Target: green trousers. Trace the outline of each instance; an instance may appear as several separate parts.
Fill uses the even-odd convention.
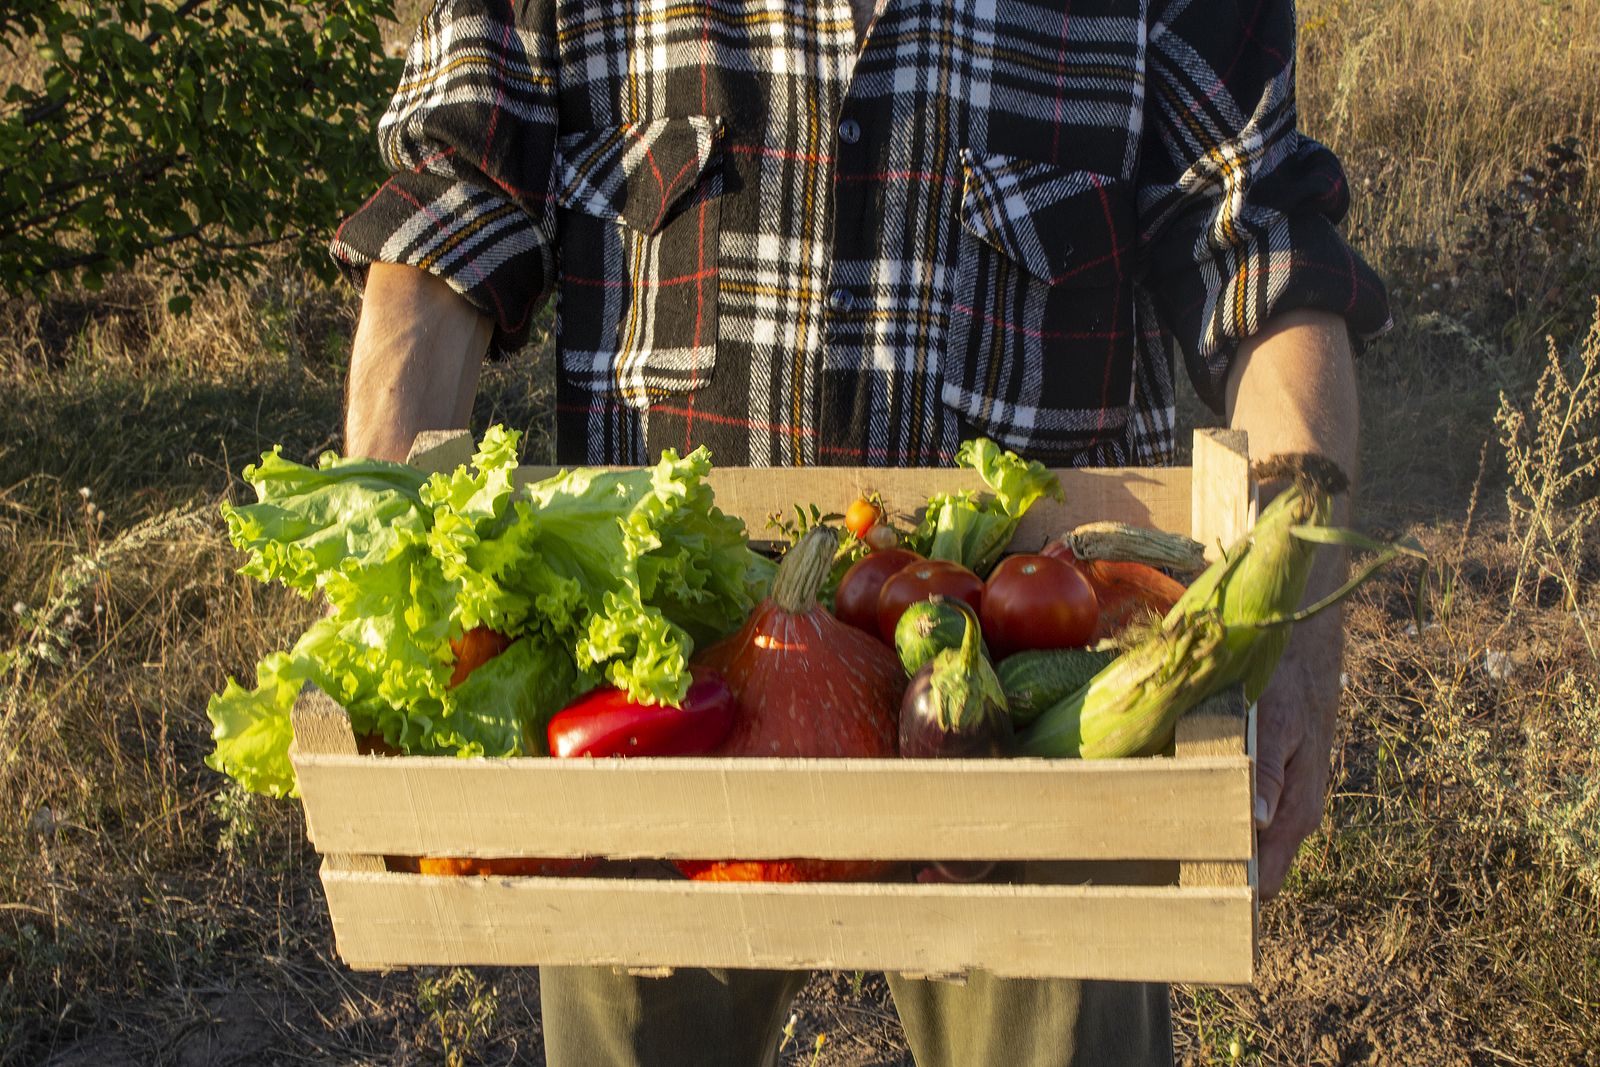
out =
[[[779,1040],[792,1000],[808,978],[804,972],[737,970],[684,970],[665,978],[635,978],[606,967],[542,967],[540,973],[545,1049],[548,1067],[768,1067],[776,1063]],[[917,1067],[1166,1067],[1174,1057],[1166,986],[1123,983],[1001,979],[979,972],[962,985],[890,975],[889,984]]]

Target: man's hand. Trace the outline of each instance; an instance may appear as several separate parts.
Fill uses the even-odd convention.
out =
[[[1339,610],[1333,609],[1296,626],[1273,677],[1258,701],[1256,813],[1260,888],[1264,900],[1278,893],[1301,842],[1320,825],[1330,776],[1329,764],[1340,690],[1342,626]],[[1276,319],[1240,348],[1227,385],[1231,426],[1248,432],[1250,454],[1257,459],[1284,452],[1318,452],[1336,461],[1354,481],[1358,462],[1358,407],[1353,362],[1344,321],[1323,312],[1293,312]],[[1318,551],[1307,588],[1307,604],[1337,589],[1345,571],[1343,555],[1325,546]],[[1335,522],[1348,522],[1349,499],[1335,500]],[[1263,486],[1264,502],[1280,486]]]
[[[468,427],[479,370],[492,334],[492,321],[441,280],[421,270],[396,264],[374,263],[369,271],[352,353],[346,396],[345,453],[349,455],[404,461],[415,435],[422,430]]]
[[[1329,760],[1338,711],[1341,642],[1337,624],[1337,608],[1297,627],[1268,686],[1258,699],[1255,819],[1258,831],[1258,879],[1263,900],[1278,893],[1302,841],[1319,827],[1323,814],[1330,775]]]

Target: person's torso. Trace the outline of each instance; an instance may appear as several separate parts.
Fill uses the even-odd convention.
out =
[[[948,454],[954,422],[1036,454],[1084,453],[1123,439],[1135,390],[1136,230],[1133,190],[1144,113],[1145,3],[1116,0],[921,3],[885,0],[858,50],[851,0],[738,2],[557,2],[553,12],[560,135],[554,187],[559,259],[559,361],[567,386],[632,405],[674,410],[713,398],[754,429],[747,462],[763,464],[849,460],[825,454],[832,439],[867,463],[926,461]],[[872,449],[852,441],[869,425]]]

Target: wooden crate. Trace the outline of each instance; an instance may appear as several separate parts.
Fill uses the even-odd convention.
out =
[[[682,966],[892,970],[948,977],[982,968],[1000,975],[1247,984],[1255,977],[1257,897],[1253,822],[1253,720],[1237,696],[1216,698],[1180,721],[1173,757],[1110,761],[984,760],[959,761],[652,758],[583,761],[359,756],[347,717],[329,698],[309,688],[295,708],[292,757],[341,957],[355,969],[423,965],[609,964],[651,974]],[[1026,551],[1083,520],[1115,519],[1190,532],[1213,552],[1246,529],[1256,508],[1242,433],[1197,433],[1193,468],[1061,471],[1066,501],[1035,504],[1013,544]],[[633,876],[448,878],[386,871],[382,855],[604,857],[617,861],[784,857],[1025,860],[1028,884],[726,884],[689,882],[636,862]],[[911,511],[933,491],[979,485],[971,471],[865,469],[717,469],[712,477],[719,505],[761,532],[770,513],[794,501],[838,512],[863,490],[877,490],[893,510]],[[471,458],[469,438],[430,435],[413,450],[413,463],[437,470]]]

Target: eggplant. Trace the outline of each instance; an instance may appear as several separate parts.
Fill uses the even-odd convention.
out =
[[[900,755],[905,758],[992,758],[1006,755],[1012,744],[1012,728],[1003,688],[983,651],[979,621],[968,605],[954,598],[950,601],[965,618],[966,626],[959,648],[941,650],[914,675],[901,702],[899,729]],[[995,864],[983,861],[935,862],[933,880],[978,881],[992,870]]]
[[[910,758],[972,758],[1004,756],[1009,748],[1013,734],[1004,691],[984,652],[978,618],[968,605],[953,597],[946,602],[956,608],[967,621],[959,647],[941,650],[913,675],[902,699],[899,723],[900,756]]]

